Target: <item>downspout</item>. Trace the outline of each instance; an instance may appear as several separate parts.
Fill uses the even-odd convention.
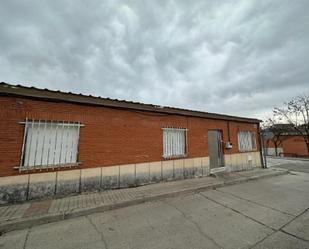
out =
[[[230,125],[228,120],[227,122],[228,136],[228,142],[231,142],[230,137]]]
[[[260,157],[262,168],[267,168],[266,159],[266,155],[264,150],[265,162],[264,164],[262,149],[264,146],[264,139],[261,137],[263,136],[261,132],[260,125],[260,123],[258,123],[258,131],[259,137],[258,135],[259,141],[259,145]]]

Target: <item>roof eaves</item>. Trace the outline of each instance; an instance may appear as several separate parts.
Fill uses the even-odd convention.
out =
[[[46,89],[42,89],[34,87],[30,87],[19,85],[12,85],[1,81],[0,86],[0,95],[10,95],[26,97],[31,98],[48,100],[53,101],[59,101],[91,105],[95,105],[118,108],[133,109],[142,111],[146,111],[170,114],[190,116],[214,119],[237,121],[253,123],[259,123],[262,121],[257,119],[233,116],[228,115],[204,112],[178,108],[161,106],[130,101],[113,99],[107,98],[103,98],[99,96],[86,95],[69,92],[65,92]]]

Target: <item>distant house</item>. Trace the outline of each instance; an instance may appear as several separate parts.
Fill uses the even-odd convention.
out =
[[[272,156],[276,156],[276,150],[277,150],[277,154],[279,156],[292,157],[303,157],[305,158],[309,156],[304,138],[300,135],[292,128],[290,124],[277,124],[277,125],[281,131],[280,136],[278,136],[277,140],[280,140],[279,145],[277,145],[277,149],[275,147],[276,147],[273,139],[268,140],[267,143],[267,154]]]
[[[135,186],[169,180],[205,176],[218,171],[238,171],[261,167],[261,147],[259,131],[260,120],[219,114],[117,100],[22,86],[16,86],[0,82],[0,203],[18,201],[62,194],[76,193],[96,189],[109,189]]]

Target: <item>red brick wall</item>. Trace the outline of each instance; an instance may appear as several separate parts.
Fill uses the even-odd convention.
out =
[[[279,145],[279,147],[283,148],[283,152],[287,155],[285,156],[289,156],[289,154],[293,154],[299,156],[308,156],[308,153],[305,141],[304,140],[301,136],[284,136],[283,139],[283,141],[281,145]],[[274,146],[272,142],[269,143],[269,148],[274,148]]]
[[[82,163],[80,167],[84,168],[102,166],[157,161],[163,160],[162,155],[163,150],[162,131],[162,127],[179,127],[188,128],[188,158],[208,156],[207,141],[207,133],[208,129],[219,129],[223,131],[223,135],[224,141],[228,141],[228,121],[198,118],[130,110],[100,107],[66,103],[41,101],[22,98],[4,97],[0,97],[0,176],[13,175],[20,173],[12,168],[20,164],[21,151],[24,127],[20,122],[26,119],[35,119],[59,121],[78,121],[85,125],[80,132],[79,159]],[[238,153],[237,140],[237,130],[248,130],[257,132],[256,125],[250,123],[236,122],[229,121],[231,142],[233,143],[233,149],[229,150],[225,150],[225,153]]]

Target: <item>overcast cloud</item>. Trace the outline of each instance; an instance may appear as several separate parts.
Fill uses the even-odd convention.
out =
[[[280,104],[295,95],[309,91],[309,0],[229,1],[206,0],[182,1],[93,1],[54,1],[24,1],[2,0],[0,4],[0,81],[11,83],[101,96],[164,105],[244,116],[263,118],[271,112],[272,107]]]

